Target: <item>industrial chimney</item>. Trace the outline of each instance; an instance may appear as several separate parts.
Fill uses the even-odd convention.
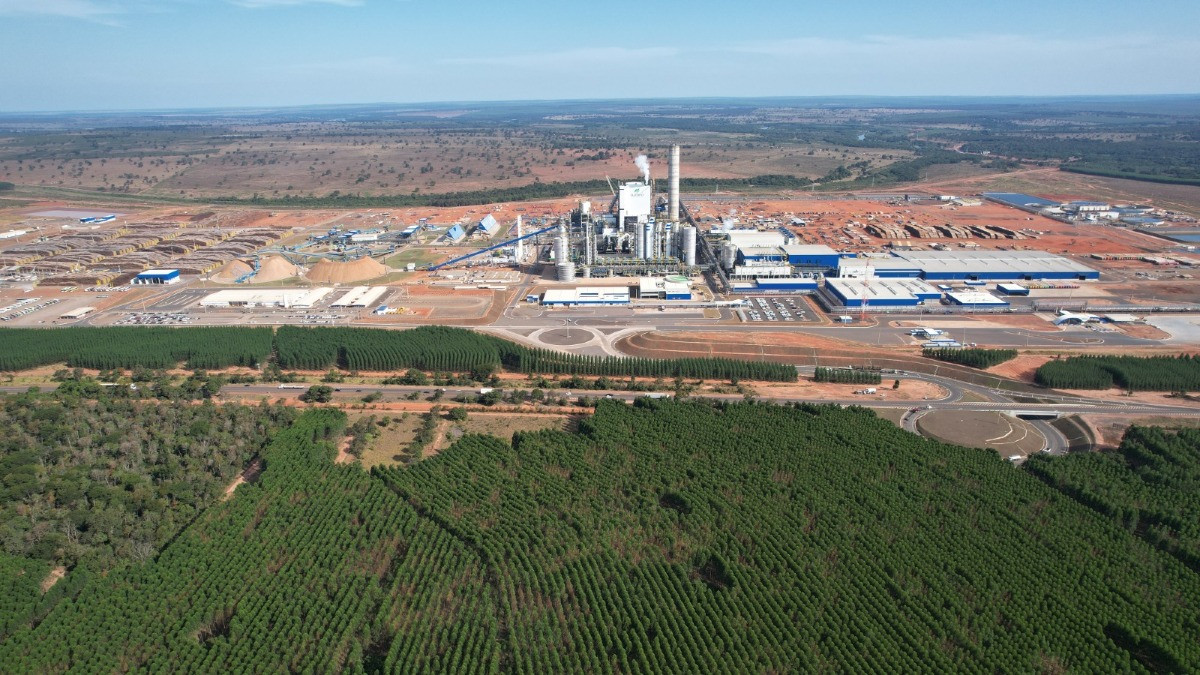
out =
[[[679,218],[679,191],[680,169],[680,147],[677,145],[673,145],[670,151],[670,155],[668,171],[669,190],[668,203],[668,217],[671,222],[678,222]]]

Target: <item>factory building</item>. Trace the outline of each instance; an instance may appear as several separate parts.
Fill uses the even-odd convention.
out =
[[[841,254],[826,245],[800,245],[788,244],[777,246],[751,246],[739,247],[736,259],[738,265],[781,263],[792,266],[811,268],[829,271],[837,269]]]
[[[860,258],[840,259],[838,266],[838,277],[845,278],[920,278],[922,271],[920,267],[906,260],[894,257],[887,258]]]
[[[1070,259],[1043,251],[921,251],[897,252],[896,256],[921,268],[921,278],[928,280],[1013,280],[1058,279],[1086,280],[1099,278],[1098,272]]]
[[[975,251],[893,251],[893,258],[842,259],[839,264],[839,277],[919,278],[929,281],[957,280],[964,281],[997,281],[1051,279],[1090,280],[1100,278],[1097,271],[1068,258],[1041,251],[998,251],[979,250]]]
[[[767,231],[762,231],[751,229],[732,229],[723,231],[714,231],[713,233],[724,237],[730,244],[739,249],[744,249],[757,247],[778,248],[791,243],[791,238],[779,230]]]
[[[180,273],[178,269],[151,269],[143,272],[135,276],[131,283],[137,285],[161,285],[178,283],[180,280]]]
[[[986,292],[978,290],[968,290],[964,291],[952,291],[945,294],[951,304],[967,307],[976,308],[990,308],[1007,307],[1009,303]]]
[[[460,224],[455,224],[446,233],[446,238],[455,243],[462,241],[466,237],[466,233]]]
[[[913,279],[869,279],[831,278],[826,280],[826,289],[845,307],[908,307],[917,306],[928,301],[935,301],[941,298],[941,292],[924,282]]]
[[[679,300],[692,300],[690,285],[686,277],[670,277],[666,278],[644,277],[639,280],[638,297],[644,299]]]
[[[614,305],[628,305],[630,301],[630,289],[626,287],[577,287],[579,288],[551,289],[544,292],[540,304],[547,306]]]
[[[200,301],[200,306],[217,308],[230,307],[262,307],[307,308],[314,306],[319,300],[332,292],[332,288],[320,287],[308,289],[227,289],[210,294]]]

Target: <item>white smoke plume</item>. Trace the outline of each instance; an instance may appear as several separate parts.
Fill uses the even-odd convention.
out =
[[[650,164],[646,155],[642,154],[636,157],[634,161],[636,165],[642,172],[644,180],[648,183],[650,179]]]

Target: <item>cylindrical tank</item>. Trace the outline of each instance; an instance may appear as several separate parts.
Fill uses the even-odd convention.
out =
[[[682,258],[686,266],[694,266],[696,263],[697,231],[695,227],[688,226],[683,229],[683,239],[682,243],[683,253]]]
[[[581,270],[581,276],[586,279],[591,279],[591,267],[584,266]]]
[[[732,270],[736,264],[737,250],[736,245],[731,242],[726,242],[722,250],[722,258],[721,263],[723,268],[727,270]]]
[[[671,222],[666,222],[663,226],[663,258],[670,258],[674,255],[673,236],[673,226]]]
[[[575,276],[575,266],[573,262],[561,262],[556,265],[557,282],[570,282],[574,280]]]
[[[562,236],[559,236],[554,239],[554,246],[555,260],[559,262],[567,261],[569,257],[567,253],[567,247],[566,238]]]
[[[642,259],[650,259],[655,256],[654,249],[654,241],[653,232],[654,224],[648,221],[643,228],[643,236]]]
[[[592,206],[590,201],[581,201],[580,208],[581,214],[585,216],[590,215]]]

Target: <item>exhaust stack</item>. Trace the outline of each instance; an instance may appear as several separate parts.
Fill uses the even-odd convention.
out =
[[[678,222],[679,218],[679,190],[680,168],[680,145],[672,145],[670,152],[668,171],[669,192],[668,199],[668,217],[671,222]]]

